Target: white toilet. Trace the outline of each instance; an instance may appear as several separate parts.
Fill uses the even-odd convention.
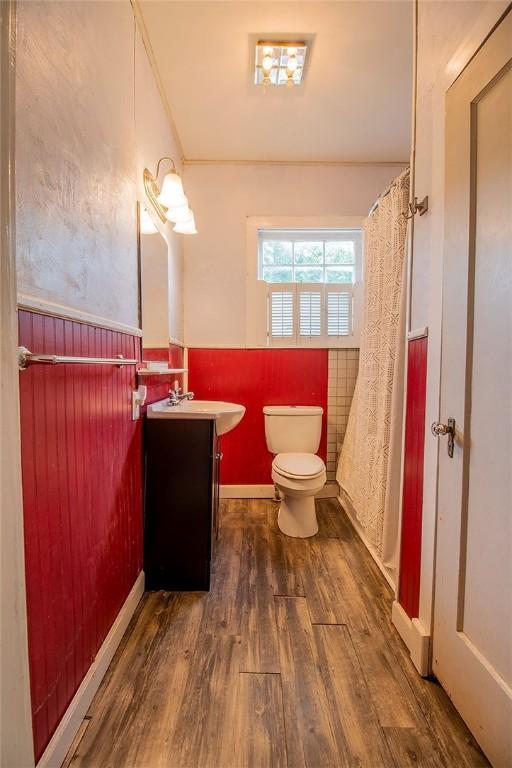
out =
[[[278,518],[278,524],[281,531],[289,536],[303,538],[314,536],[318,532],[314,496],[322,489],[326,482],[326,470],[324,462],[316,453],[319,447],[321,437],[323,408],[314,406],[264,406],[265,431],[268,450],[275,455],[272,465],[272,478],[282,497]]]

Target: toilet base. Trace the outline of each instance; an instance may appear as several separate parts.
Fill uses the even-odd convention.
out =
[[[278,527],[285,534],[291,537],[301,538],[305,538],[313,536],[318,532],[318,525],[316,516],[314,496],[300,496],[294,497],[285,495],[281,502],[278,514]]]

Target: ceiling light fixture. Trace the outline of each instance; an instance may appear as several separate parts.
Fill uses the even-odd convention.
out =
[[[254,83],[265,87],[271,85],[300,85],[302,81],[307,47],[304,42],[258,41],[256,45]]]
[[[263,58],[262,63],[262,67],[264,71],[269,72],[271,71],[273,64],[273,60],[271,55],[265,55]]]
[[[182,181],[176,169],[175,162],[171,157],[165,156],[158,161],[155,176],[145,167],[143,176],[145,193],[162,222],[170,221],[174,223],[193,221],[193,226],[186,229],[179,229],[173,228],[174,231],[186,234],[193,234],[197,232],[192,211],[189,207],[187,198],[184,193]],[[164,175],[161,190],[158,185],[158,179],[161,163],[168,160],[171,164],[170,170]]]

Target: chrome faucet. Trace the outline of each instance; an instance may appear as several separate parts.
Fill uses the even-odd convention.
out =
[[[175,389],[171,389],[169,392],[169,405],[174,406],[179,405],[182,401],[187,400],[191,400],[195,397],[193,392],[182,393],[181,389],[179,386]]]

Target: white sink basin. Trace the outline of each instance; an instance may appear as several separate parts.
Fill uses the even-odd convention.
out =
[[[147,413],[147,418],[190,419],[214,419],[216,423],[216,431],[219,436],[227,433],[239,424],[245,413],[245,407],[238,404],[220,401],[194,400],[186,400],[178,405],[173,406],[169,405],[169,400],[165,399],[148,406]]]

